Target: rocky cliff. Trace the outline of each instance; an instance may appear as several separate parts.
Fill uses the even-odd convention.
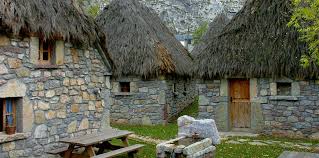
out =
[[[205,22],[211,22],[215,18],[218,13],[225,12],[230,18],[237,12],[241,9],[245,2],[245,0],[141,0],[142,3],[155,10],[156,12],[172,31],[175,34],[190,34],[198,27]],[[86,8],[93,5],[97,5],[104,6],[107,0],[82,0]]]

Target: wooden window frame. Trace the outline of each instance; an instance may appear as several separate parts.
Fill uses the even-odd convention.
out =
[[[16,118],[17,120],[16,113],[16,100],[13,98],[3,98],[2,101],[3,99],[3,104],[1,105],[3,109],[2,108],[3,112],[3,116],[1,116],[3,120],[1,121],[3,121],[2,124],[2,132],[4,132],[6,127],[7,127],[7,123],[6,116],[11,115],[13,115],[13,127],[16,127],[17,125]],[[9,113],[6,111],[7,107],[6,107],[8,99],[9,100],[11,100],[12,104],[12,111],[13,112]]]
[[[130,93],[131,92],[130,83],[131,82],[119,82],[120,88],[120,92],[126,93]]]
[[[46,41],[42,39],[41,38],[39,45],[39,56],[38,60],[40,65],[54,65],[53,61],[54,49],[53,51],[54,46],[54,42],[50,41]],[[43,57],[43,56],[46,51],[48,54],[48,60],[44,60]],[[48,50],[44,50],[44,48],[43,48],[45,43],[49,44],[48,45]]]

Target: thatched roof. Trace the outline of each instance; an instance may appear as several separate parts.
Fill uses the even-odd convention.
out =
[[[299,35],[295,29],[287,26],[291,16],[291,7],[290,0],[250,0],[244,7],[231,21],[215,39],[210,40],[205,49],[201,50],[196,59],[196,64],[194,72],[201,77],[206,77],[210,78],[218,76],[221,77],[280,77],[284,76],[289,77],[313,77],[318,75],[318,70],[314,65],[304,70],[300,65],[300,59],[302,54],[307,53],[305,44],[298,40]]]
[[[190,71],[190,67],[192,66],[192,60],[188,52],[174,36],[155,13],[147,7],[142,5],[138,0],[113,0],[97,18],[97,22],[99,26],[108,36],[106,43],[108,51],[113,61],[114,67],[113,75],[117,76],[136,75],[146,77],[155,77],[159,75],[188,75]]]
[[[201,50],[205,49],[205,47],[219,35],[223,29],[230,21],[230,20],[225,13],[221,13],[215,17],[213,21],[213,22],[210,23],[208,29],[205,34],[202,38],[200,42],[196,45],[195,46],[192,52],[193,57],[194,56],[198,55],[199,52],[201,52]]]
[[[62,37],[66,40],[70,40],[86,44],[94,42],[97,37],[96,28],[97,28],[94,22],[94,20],[81,13],[73,4],[72,0],[0,0],[0,25],[3,30],[4,28],[11,33],[18,34],[22,32],[25,33],[38,33],[46,38]]]

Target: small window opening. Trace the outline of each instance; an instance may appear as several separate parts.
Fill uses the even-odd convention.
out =
[[[49,65],[47,64],[52,64],[53,50],[53,43],[54,42],[50,41],[41,40],[40,43],[39,50],[40,48],[39,53],[39,62],[40,64]]]
[[[130,92],[130,82],[120,82],[120,88],[121,92]]]
[[[173,92],[176,93],[177,91],[177,84],[175,82],[173,85]]]
[[[0,111],[1,117],[0,122],[1,120],[0,128],[0,132],[6,131],[5,130],[5,128],[8,127],[16,127],[16,100],[13,98],[7,98],[5,99],[0,99]]]
[[[277,95],[284,96],[290,96],[291,94],[291,83],[277,83]]]

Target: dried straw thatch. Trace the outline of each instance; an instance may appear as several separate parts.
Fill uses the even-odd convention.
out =
[[[159,75],[189,75],[190,69],[192,65],[192,60],[186,49],[177,41],[172,33],[170,33],[168,29],[156,14],[148,8],[144,6],[137,0],[113,0],[97,18],[97,22],[102,31],[104,31],[108,36],[108,38],[104,45],[107,45],[108,52],[113,60],[114,68],[113,75],[117,76],[136,75],[146,77],[155,77]]]
[[[317,67],[313,65],[306,69],[300,67],[300,59],[302,54],[306,52],[305,44],[298,40],[299,35],[295,29],[287,26],[291,16],[291,5],[289,0],[250,0],[244,7],[231,21],[216,38],[210,40],[205,49],[201,50],[196,58],[196,62],[195,71],[197,75],[208,78],[217,77],[280,77],[284,76],[289,77],[307,77],[312,78],[318,75]]]
[[[199,44],[197,44],[194,48],[192,52],[193,57],[194,56],[198,55],[199,52],[201,52],[201,50],[205,49],[206,45],[207,47],[211,41],[215,40],[216,37],[220,34],[223,29],[230,21],[230,20],[225,13],[220,13],[222,14],[217,15],[213,21],[209,25],[209,27],[207,31],[203,37],[202,38]]]
[[[76,42],[84,44],[93,43],[97,38],[96,25],[94,22],[94,20],[81,13],[73,4],[73,0],[0,0],[0,24],[1,28],[11,32],[15,34],[26,33],[38,33],[46,38],[62,37],[66,40],[70,40]]]

